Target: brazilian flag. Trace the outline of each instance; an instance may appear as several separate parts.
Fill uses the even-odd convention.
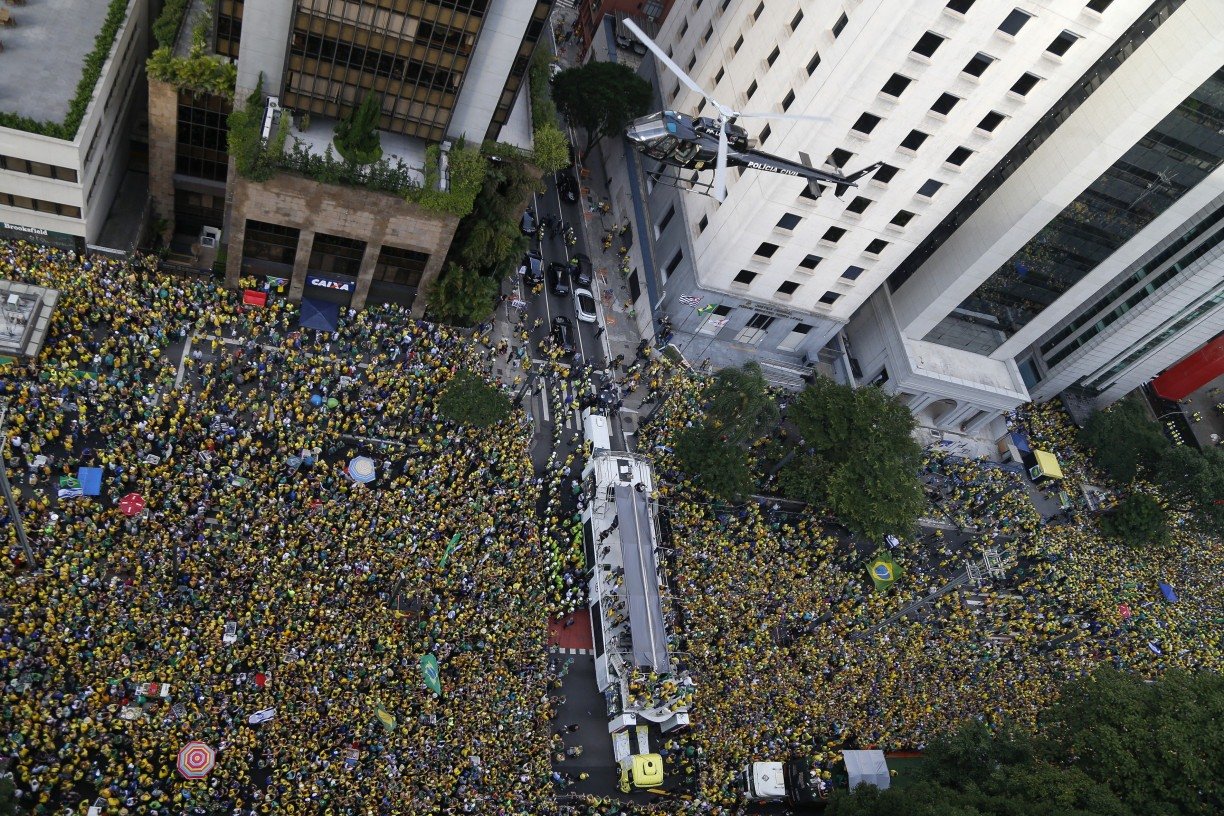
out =
[[[889,552],[885,551],[878,554],[868,562],[867,567],[868,572],[877,590],[882,592],[887,590],[901,576],[902,572],[900,565],[896,563]]]
[[[437,695],[440,696],[442,692],[439,673],[439,665],[436,657],[432,654],[426,654],[421,656],[420,661],[420,669],[424,680],[427,687]]]

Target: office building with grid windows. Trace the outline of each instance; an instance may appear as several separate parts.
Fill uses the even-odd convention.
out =
[[[664,24],[657,41],[723,104],[739,110],[825,116],[825,123],[741,119],[760,150],[846,173],[879,161],[884,166],[838,199],[829,190],[816,199],[801,178],[731,169],[725,203],[672,187],[666,169],[638,154],[610,155],[633,168],[612,195],[633,214],[637,314],[644,329],[666,317],[675,343],[691,360],[711,358],[715,365],[757,358],[776,381],[795,383],[811,366],[849,380],[880,383],[903,396],[929,424],[979,431],[1012,406],[1087,385],[1105,402],[1195,347],[1213,318],[1210,269],[1212,230],[1199,225],[1196,240],[1180,240],[1214,213],[1217,157],[1213,116],[1216,72],[1224,65],[1224,6],[1210,0],[991,0],[836,0],[766,4],[755,0],[703,0]],[[705,100],[664,71],[652,75],[664,109],[711,115]],[[1197,250],[1194,269],[1205,299],[1178,306],[1191,292],[1183,277],[1170,277],[1144,299],[1137,295]],[[1148,354],[1111,377],[1106,372],[1153,342]],[[1155,326],[1159,313],[1187,323],[1156,343],[1173,325]],[[1135,301],[1105,329],[1093,329],[1129,299]]]
[[[495,139],[530,148],[529,102],[523,86],[532,52],[547,23],[550,4],[542,0],[218,0],[213,6],[194,0],[212,18],[209,47],[214,54],[237,61],[237,100],[247,100],[257,88],[273,122],[288,117],[288,146],[322,156],[332,148],[337,122],[374,95],[381,103],[377,125],[384,159],[423,179],[428,145]],[[233,105],[227,98],[150,80],[150,124],[156,134],[150,185],[155,206],[174,250],[199,263],[207,256],[199,250],[209,229],[222,229],[227,282],[235,286],[243,275],[285,282],[274,289],[294,299],[309,297],[350,306],[389,301],[424,308],[418,294],[439,271],[458,219],[426,210],[389,193],[319,181],[281,170],[268,180],[254,181],[237,173],[228,154],[228,117]],[[191,26],[184,25],[175,48],[185,51],[191,47]]]

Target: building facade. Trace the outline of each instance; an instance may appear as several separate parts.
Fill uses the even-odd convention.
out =
[[[246,100],[258,87],[273,118],[288,117],[288,144],[319,156],[331,149],[336,123],[374,93],[381,99],[380,136],[384,158],[423,181],[426,150],[429,144],[502,137],[530,145],[526,93],[519,93],[533,49],[547,22],[549,3],[530,0],[224,0],[216,6],[211,45],[215,54],[238,61],[235,99]],[[227,152],[229,98],[150,82],[150,123],[157,137],[150,184],[158,213],[170,213],[168,235],[175,249],[200,262],[200,236],[209,228],[221,229],[227,252],[224,268],[230,286],[244,276],[285,281],[273,288],[294,299],[309,297],[353,307],[388,301],[424,308],[419,293],[439,273],[458,219],[407,203],[393,195],[335,183],[322,183],[285,171],[262,183],[239,176]]]
[[[13,118],[0,122],[0,237],[29,237],[70,250],[98,243],[127,166],[132,125],[143,106],[143,69],[150,37],[147,0],[130,0],[92,88],[80,88],[86,57],[91,53],[108,11],[107,2],[90,3],[67,14],[66,4],[50,2],[7,7],[12,25],[0,28],[0,66],[6,79],[0,83],[0,111]],[[84,101],[84,112],[73,135],[48,136],[22,125],[18,121],[61,124],[70,118],[71,107]]]

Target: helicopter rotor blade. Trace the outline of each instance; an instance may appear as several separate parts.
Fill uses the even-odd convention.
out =
[[[728,141],[726,133],[726,124],[724,120],[720,125],[717,159],[713,181],[714,197],[720,202],[724,201],[726,196],[726,174],[728,147]]]
[[[724,118],[733,115],[733,111],[717,102],[711,95],[690,77],[650,38],[631,20],[627,18],[624,21],[625,27],[639,39],[656,57],[664,66],[681,80],[687,87],[701,95],[720,111]]]
[[[749,113],[734,112],[734,116],[738,118],[765,119],[820,122],[827,122],[832,121],[830,117],[780,113]]]

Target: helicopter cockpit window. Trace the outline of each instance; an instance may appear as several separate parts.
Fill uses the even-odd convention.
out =
[[[646,155],[660,160],[665,158],[671,153],[677,142],[677,138],[670,136],[661,136],[645,150]]]
[[[685,140],[680,140],[672,156],[678,160],[686,163],[693,159],[697,153],[698,148],[695,143]]]

